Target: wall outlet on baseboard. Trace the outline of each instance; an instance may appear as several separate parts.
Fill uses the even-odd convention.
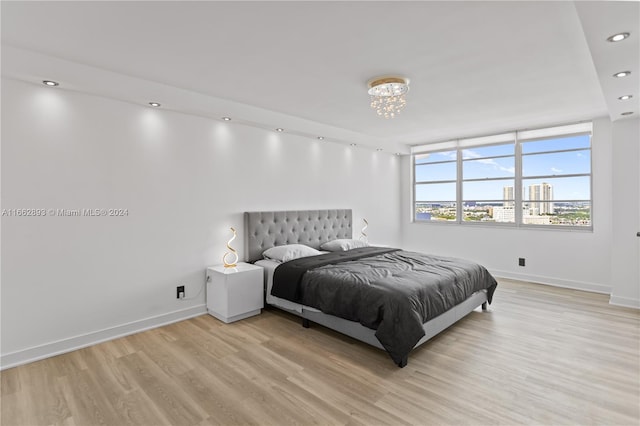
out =
[[[525,258],[519,258],[518,261],[519,266],[524,267],[525,265]]]
[[[185,297],[185,286],[183,285],[179,286],[177,286],[177,299],[184,299]]]

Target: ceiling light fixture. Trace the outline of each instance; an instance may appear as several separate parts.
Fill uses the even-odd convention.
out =
[[[383,149],[381,148],[377,148],[376,151],[379,152],[383,151]]]
[[[228,117],[224,116],[226,117],[222,117],[222,120],[227,121],[231,121],[231,119],[232,118]]]
[[[633,97],[632,95],[624,95],[617,98],[620,100],[627,100]]]
[[[621,41],[629,37],[631,33],[625,32],[621,33],[618,33],[611,36],[607,38],[607,41],[612,42],[616,42]]]
[[[635,112],[629,111],[628,112],[624,112],[620,114],[624,116],[631,115]]]
[[[351,148],[352,147],[355,147],[357,145],[354,143],[350,143]]]
[[[318,136],[317,139],[319,140],[323,140],[326,139],[322,136]]]
[[[48,80],[43,80],[42,83],[48,86],[58,86],[59,84],[59,83],[54,81]]]
[[[276,128],[275,130],[278,132],[282,132],[285,130],[282,128]]]
[[[629,71],[624,71],[616,73],[612,76],[620,78],[621,77],[625,77],[631,74],[631,72]]]
[[[378,115],[388,119],[393,118],[403,110],[406,105],[406,100],[405,96],[409,89],[409,79],[401,77],[391,76],[379,77],[369,80],[368,85],[368,93],[371,99],[370,107],[375,110]]]
[[[153,107],[157,107],[156,108],[161,106],[161,104],[156,102],[149,102],[149,105]]]

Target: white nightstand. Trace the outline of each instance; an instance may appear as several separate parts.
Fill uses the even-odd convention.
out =
[[[207,305],[208,313],[226,323],[243,319],[260,313],[264,303],[264,275],[262,267],[251,264],[241,262],[234,268],[227,268],[223,266],[207,267]]]

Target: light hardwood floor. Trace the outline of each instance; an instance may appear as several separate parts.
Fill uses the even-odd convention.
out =
[[[385,353],[316,325],[304,330],[296,318],[274,309],[228,326],[207,315],[1,372],[1,425],[134,425],[337,424],[350,425],[515,424],[638,425],[640,421],[640,311],[608,305],[608,296],[505,280],[501,280],[489,312],[473,311],[468,317],[411,353],[408,366],[399,370]]]

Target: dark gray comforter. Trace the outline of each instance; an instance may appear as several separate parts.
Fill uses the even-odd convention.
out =
[[[477,291],[487,289],[489,304],[498,283],[483,266],[466,260],[429,255],[393,249],[389,250],[366,248],[352,250],[338,254],[334,253],[286,262],[277,268],[274,274],[273,295],[314,307],[326,313],[359,323],[376,331],[375,335],[396,363],[401,365],[417,342],[424,336],[423,323],[443,313],[466,299]]]

